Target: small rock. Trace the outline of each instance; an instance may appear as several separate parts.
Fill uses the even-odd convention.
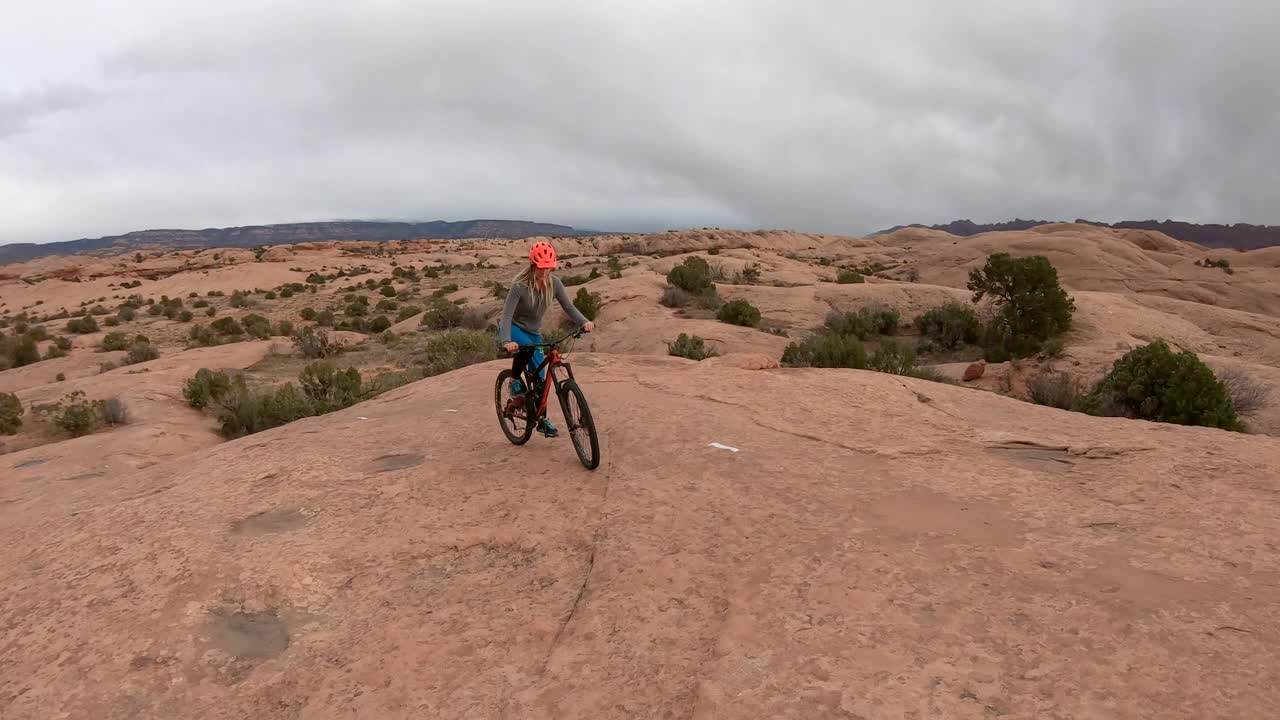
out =
[[[985,361],[978,361],[968,366],[964,372],[962,380],[967,382],[979,379],[985,374]]]

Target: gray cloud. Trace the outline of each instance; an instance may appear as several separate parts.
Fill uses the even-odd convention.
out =
[[[651,229],[684,226],[780,227],[857,234],[902,222],[1031,217],[1280,223],[1274,197],[1280,174],[1280,54],[1269,41],[1280,27],[1280,7],[1263,2],[1163,3],[1159,10],[1097,0],[858,3],[829,1],[731,0],[572,3],[559,1],[419,2],[388,0],[342,6],[297,1],[227,2],[198,7],[144,0],[111,4],[63,1],[33,9],[1,29],[0,114],[0,242],[67,239],[152,227],[191,227],[345,217],[418,219],[523,218],[600,228]]]

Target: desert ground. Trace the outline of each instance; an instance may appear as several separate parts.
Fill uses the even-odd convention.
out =
[[[569,356],[600,431],[603,464],[593,472],[579,465],[567,435],[514,447],[501,434],[494,408],[494,377],[510,361],[478,352],[450,365],[438,349],[464,332],[489,335],[531,240],[308,243],[257,250],[150,251],[50,258],[0,267],[0,315],[8,333],[38,333],[39,361],[0,371],[0,389],[22,404],[22,424],[0,446],[0,718],[1263,718],[1280,703],[1280,436],[1280,249],[1213,251],[1154,232],[1064,224],[966,237],[914,228],[869,238],[710,229],[556,240],[562,277],[598,304],[597,329],[574,342]],[[968,275],[994,252],[1048,257],[1077,308],[1058,352],[986,364],[974,345],[919,353],[930,379],[865,370],[779,366],[787,346],[812,334],[834,310],[895,309],[902,321],[883,342],[916,344],[915,317],[946,302],[969,303]],[[1089,388],[1126,352],[1159,339],[1249,383],[1255,394],[1239,432],[1086,414],[1037,404],[1031,388],[1048,373]],[[307,327],[328,334],[328,362],[356,369],[370,397],[344,408],[231,438],[211,411],[193,408],[184,389],[200,369],[223,371],[264,392],[294,381],[315,358],[289,336]],[[761,313],[754,327],[722,323],[713,309],[665,304],[668,271],[693,256],[711,265],[721,301],[746,300]],[[55,417],[74,391],[121,408],[117,421],[70,433]],[[698,336],[716,356],[699,361],[670,354],[678,335]],[[229,317],[245,332],[215,331]]]

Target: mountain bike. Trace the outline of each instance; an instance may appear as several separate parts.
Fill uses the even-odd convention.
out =
[[[600,459],[598,436],[587,402],[574,377],[571,366],[560,353],[559,345],[567,340],[581,336],[584,330],[580,327],[558,340],[518,346],[517,351],[543,349],[545,353],[543,360],[533,372],[525,368],[521,374],[528,377],[516,377],[524,383],[524,392],[515,396],[511,395],[510,381],[514,377],[511,369],[505,369],[498,374],[495,386],[495,405],[500,424],[507,439],[515,445],[522,445],[530,439],[536,426],[546,415],[551,392],[554,387],[578,458],[587,469],[593,470],[598,467]],[[544,367],[549,382],[540,382]]]

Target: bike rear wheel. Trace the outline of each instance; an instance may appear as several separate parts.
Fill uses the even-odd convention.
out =
[[[503,433],[512,444],[523,445],[531,438],[534,428],[534,422],[529,418],[527,408],[528,394],[512,396],[510,390],[510,382],[513,376],[511,369],[500,371],[495,384],[495,407]]]
[[[576,382],[569,380],[563,384],[560,394],[560,401],[571,439],[578,457],[583,465],[590,470],[596,469],[600,461],[600,453],[597,433],[592,416],[584,396]]]

